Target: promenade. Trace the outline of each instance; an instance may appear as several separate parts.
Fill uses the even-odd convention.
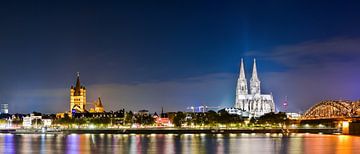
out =
[[[56,134],[60,133],[69,134],[221,134],[244,133],[250,133],[248,134],[255,133],[317,133],[328,134],[341,133],[338,129],[334,128],[314,128],[282,129],[278,128],[270,129],[263,129],[259,128],[255,129],[205,129],[181,128],[131,128],[129,129],[67,129],[56,131],[48,131],[44,132],[40,130],[13,129],[6,129],[0,130],[0,133],[26,134]]]

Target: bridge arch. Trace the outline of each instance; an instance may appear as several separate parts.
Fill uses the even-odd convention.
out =
[[[328,101],[323,101],[317,104],[316,104],[307,110],[302,117],[302,119],[322,119],[341,118],[352,117],[354,114],[354,107],[352,102],[350,101],[344,101],[340,100],[336,101],[335,100],[332,100]]]

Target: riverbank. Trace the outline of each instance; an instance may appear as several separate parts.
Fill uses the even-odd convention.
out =
[[[76,129],[78,130],[65,130],[62,132],[66,133],[85,134],[83,133],[98,134],[203,134],[201,133],[208,134],[220,134],[241,133],[317,133],[330,134],[339,133],[337,129],[290,129],[286,130],[280,129],[128,129],[114,130],[110,129],[96,130],[80,130]]]
[[[138,128],[136,129],[133,128],[129,129],[70,129],[55,131],[48,132],[43,132],[38,130],[14,129],[0,130],[0,133],[24,134],[54,134],[58,133],[69,134],[214,134],[247,133],[318,133],[327,134],[342,133],[337,130],[339,129],[332,128],[310,129],[253,129],[201,129],[179,128]]]

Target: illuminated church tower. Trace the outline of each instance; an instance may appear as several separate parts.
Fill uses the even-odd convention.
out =
[[[250,80],[250,93],[254,95],[259,94],[260,94],[260,81],[257,74],[256,59],[254,59],[253,68],[252,76]]]
[[[248,94],[248,90],[246,77],[245,76],[245,71],[244,66],[243,59],[241,59],[240,73],[237,83],[238,81],[237,92],[239,94],[244,94],[242,95]]]
[[[105,112],[102,102],[99,96],[98,99],[94,104],[94,108],[90,108],[89,112],[92,113],[101,113]]]
[[[70,93],[70,112],[74,113],[74,112],[78,113],[82,113],[86,111],[85,107],[86,103],[86,91],[85,87],[81,85],[80,80],[79,73],[77,73],[77,77],[76,86],[71,86]]]

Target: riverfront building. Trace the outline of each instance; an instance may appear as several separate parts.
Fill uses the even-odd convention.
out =
[[[71,86],[70,91],[70,112],[75,113],[82,113],[86,111],[86,107],[85,109],[86,103],[86,89],[85,87],[81,85],[80,80],[79,73],[78,73],[75,87],[73,86]]]
[[[86,108],[87,102],[88,104],[86,97],[86,90],[85,86],[81,85],[79,74],[78,72],[75,88],[74,86],[71,86],[70,91],[70,115],[72,115],[75,113],[89,113],[87,112],[94,113],[104,113],[105,111],[101,100],[99,96],[98,99],[98,100],[92,103],[90,101],[90,104],[93,104],[93,107],[88,110]]]
[[[98,99],[94,104],[94,107],[89,109],[91,110],[88,112],[93,113],[101,113],[105,112],[104,108],[102,104],[101,99],[99,96]]]
[[[8,108],[8,104],[1,104],[1,109],[0,113],[4,114],[8,114],[9,112]]]
[[[234,108],[238,109],[239,110],[244,114],[248,115],[252,117],[258,117],[265,114],[266,113],[273,112],[275,111],[275,107],[273,98],[272,94],[262,94],[261,91],[260,83],[261,83],[257,73],[256,60],[254,59],[252,76],[250,80],[250,89],[248,89],[248,85],[247,80],[245,76],[245,72],[243,60],[242,58],[241,61],[240,72],[239,77],[237,83],[236,94],[236,98]]]

